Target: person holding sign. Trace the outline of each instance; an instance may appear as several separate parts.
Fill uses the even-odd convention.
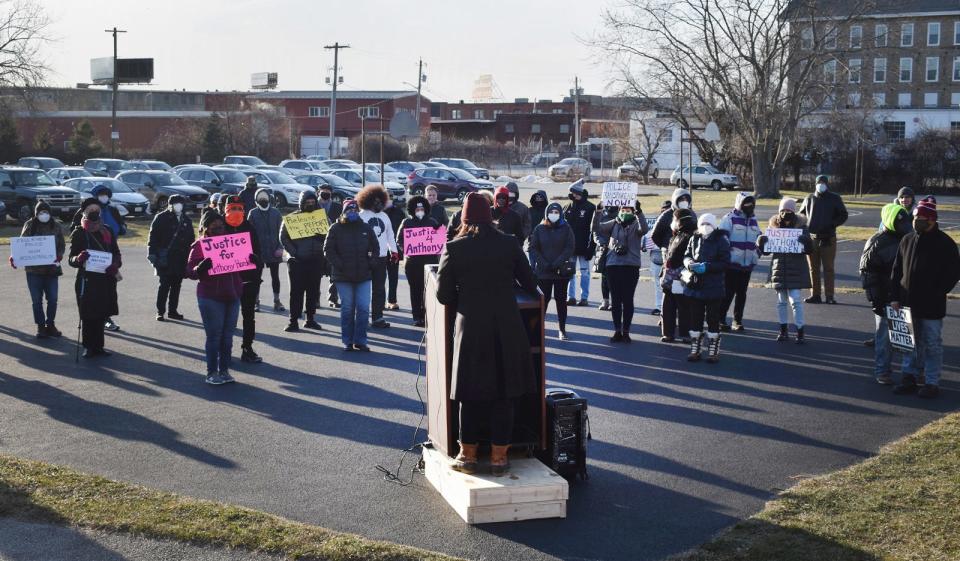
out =
[[[566,333],[567,305],[565,298],[568,283],[573,275],[575,267],[574,263],[575,237],[571,228],[562,218],[562,206],[558,203],[551,203],[546,210],[546,218],[536,226],[530,239],[530,252],[533,256],[534,269],[539,287],[544,296],[544,311],[548,308],[552,296],[556,304],[559,330],[558,336],[561,341],[569,340]]]
[[[769,219],[769,227],[773,233],[780,229],[801,229],[801,234],[797,239],[801,246],[802,252],[786,252],[769,246],[769,236],[765,234],[758,239],[758,246],[762,255],[772,254],[770,269],[768,279],[768,285],[776,290],[778,299],[777,309],[780,329],[776,340],[782,342],[789,340],[787,302],[792,307],[796,329],[796,344],[804,343],[804,302],[801,291],[810,287],[809,263],[806,254],[810,251],[813,242],[806,228],[806,220],[796,214],[796,200],[785,197],[780,202],[778,213]]]
[[[34,238],[38,247],[52,241],[53,255],[45,255],[50,259],[44,264],[24,265],[28,289],[31,297],[34,320],[37,327],[36,338],[58,337],[62,335],[55,324],[58,302],[58,278],[63,274],[60,263],[65,250],[65,243],[62,227],[51,217],[51,208],[47,202],[39,201],[35,207],[33,217],[26,221],[21,232],[21,238]],[[11,255],[10,264],[15,270],[18,265],[15,256]],[[43,300],[46,296],[46,314],[44,314]],[[16,243],[11,239],[11,245]]]
[[[397,233],[397,243],[401,256],[404,260],[404,271],[409,287],[411,302],[411,310],[415,327],[425,327],[425,265],[439,263],[439,255],[445,245],[446,231],[439,222],[431,216],[431,205],[425,197],[415,196],[408,201],[407,209],[411,216],[404,219],[399,226]]]
[[[931,195],[919,202],[914,210],[913,232],[906,234],[900,244],[891,275],[891,307],[896,311],[905,305],[911,308],[915,340],[915,351],[904,358],[902,382],[893,389],[898,394],[918,393],[922,398],[933,398],[939,396],[939,383],[943,359],[942,336],[943,319],[946,314],[946,297],[960,279],[960,256],[956,242],[939,228],[936,200]],[[918,389],[918,376],[924,374],[924,385]]]
[[[90,203],[84,209],[79,228],[72,231],[68,263],[78,270],[75,285],[82,331],[83,358],[112,355],[104,347],[104,330],[107,319],[118,314],[117,282],[122,261],[116,237],[111,230],[104,226],[101,217],[101,207],[96,203]]]
[[[314,192],[302,192],[299,198],[299,208],[284,219],[280,231],[280,241],[288,256],[288,273],[290,285],[289,318],[288,326],[284,330],[288,332],[298,332],[300,315],[305,312],[304,328],[320,330],[322,326],[314,319],[318,304],[321,278],[328,266],[323,250],[327,231],[320,232],[319,224],[326,224],[326,214],[319,208],[317,196]],[[316,228],[303,227],[304,220],[315,219]]]
[[[373,228],[360,217],[359,207],[355,201],[349,199],[343,203],[343,212],[338,220],[331,228],[324,244],[324,253],[330,265],[331,279],[336,284],[341,303],[340,312],[341,338],[345,351],[369,351],[367,335],[368,319],[372,290],[373,270],[380,262],[380,244]]]
[[[249,363],[259,363],[263,360],[253,349],[252,345],[254,341],[256,332],[256,304],[262,281],[263,261],[260,255],[261,247],[256,230],[246,218],[247,211],[241,198],[237,195],[228,196],[226,205],[224,219],[226,223],[226,234],[238,234],[245,233],[249,234],[251,243],[248,251],[250,262],[255,266],[240,272],[243,288],[241,299],[242,332],[241,361]]]
[[[630,330],[635,309],[634,303],[635,293],[639,277],[643,247],[642,239],[649,229],[643,213],[634,204],[620,207],[616,219],[600,222],[597,227],[598,233],[608,238],[608,252],[606,268],[611,297],[611,312],[615,331],[610,343],[631,343]],[[565,216],[569,216],[569,212],[564,212]]]

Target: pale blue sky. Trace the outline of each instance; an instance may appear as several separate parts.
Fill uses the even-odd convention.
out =
[[[89,81],[89,58],[111,56],[111,38],[103,30],[115,26],[129,31],[119,38],[120,57],[155,57],[155,88],[209,90],[247,89],[251,72],[278,71],[280,89],[327,89],[324,81],[332,62],[332,52],[321,47],[338,41],[353,48],[340,51],[344,89],[405,89],[404,81],[416,83],[418,57],[426,62],[424,95],[434,100],[453,101],[470,98],[475,78],[490,72],[507,100],[519,97],[559,100],[572,86],[574,74],[580,76],[587,94],[603,94],[610,70],[594,63],[592,51],[577,38],[590,36],[598,29],[603,0],[477,0],[469,2],[457,0],[313,0],[39,0],[54,22],[48,33],[56,40],[45,48],[46,58],[54,72],[47,81],[56,86]]]

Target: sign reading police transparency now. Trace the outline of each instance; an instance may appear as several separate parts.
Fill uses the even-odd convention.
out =
[[[638,188],[638,184],[634,182],[605,182],[603,185],[601,198],[603,206],[611,208],[634,207],[637,201]]]
[[[915,338],[911,312],[910,308],[902,307],[898,310],[894,310],[891,306],[885,308],[889,340],[892,347],[897,350],[904,353],[912,353],[915,348]]]

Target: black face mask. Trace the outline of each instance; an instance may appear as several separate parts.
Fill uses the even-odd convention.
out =
[[[750,217],[754,215],[755,207],[754,205],[744,205],[740,208],[744,215]]]
[[[331,198],[331,194],[328,192],[321,192],[320,194],[320,198],[325,201],[330,199]]]
[[[317,205],[313,203],[303,204],[303,212],[312,212],[316,210],[317,209]]]
[[[380,212],[382,211],[384,207],[383,203],[377,201],[373,203],[372,208],[373,212]]]
[[[101,214],[100,211],[93,211],[86,215],[86,219],[91,222],[99,222],[101,218]]]

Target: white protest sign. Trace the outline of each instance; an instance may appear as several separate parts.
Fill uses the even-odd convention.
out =
[[[56,252],[55,237],[51,235],[47,236],[34,236],[11,238],[11,253],[14,263],[17,267],[51,265],[56,262]]]
[[[112,253],[103,251],[92,250],[88,250],[89,257],[85,263],[85,268],[86,272],[95,273],[105,273],[107,268],[112,264]]]
[[[804,253],[803,245],[799,239],[803,232],[803,229],[777,228],[768,228],[766,231],[767,240],[764,249],[767,253],[793,253],[795,254]]]
[[[620,208],[625,206],[632,207],[636,204],[638,189],[638,184],[634,182],[605,182],[603,185],[601,199],[604,207]]]
[[[891,306],[885,307],[889,341],[891,345],[894,349],[904,353],[912,353],[915,348],[915,339],[913,327],[911,310],[907,307],[902,307],[898,310],[894,310]]]

